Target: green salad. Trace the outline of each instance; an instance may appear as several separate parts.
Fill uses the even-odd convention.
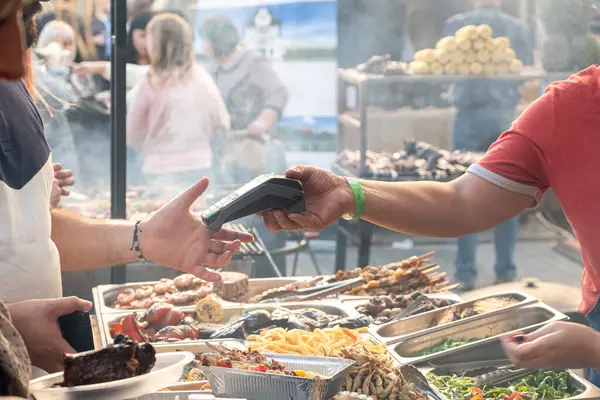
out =
[[[476,378],[453,375],[449,376],[440,376],[430,373],[427,377],[431,384],[450,400],[550,400],[571,398],[583,392],[569,387],[568,380],[569,375],[567,372],[539,371],[509,383],[501,387],[475,386]]]
[[[483,339],[484,338],[471,338],[469,339],[448,339],[444,340],[441,344],[433,347],[427,348],[417,353],[417,356],[424,356],[434,354],[443,351],[448,350],[464,345]]]

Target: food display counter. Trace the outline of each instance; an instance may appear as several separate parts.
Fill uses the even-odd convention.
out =
[[[114,338],[125,335],[152,346],[157,355],[193,354],[194,360],[184,366],[178,381],[138,398],[143,399],[183,399],[224,398],[317,400],[384,399],[419,400],[428,398],[421,390],[414,374],[405,369],[412,364],[425,376],[437,400],[470,400],[476,396],[463,393],[464,387],[481,374],[511,365],[503,351],[499,339],[501,335],[513,332],[528,333],[549,323],[568,319],[565,315],[531,296],[518,292],[501,292],[466,301],[450,291],[450,282],[415,278],[415,270],[430,278],[437,273],[432,267],[433,253],[390,264],[340,272],[332,276],[255,279],[233,283],[242,293],[236,293],[236,301],[223,300],[221,296],[229,291],[213,287],[211,291],[180,305],[157,302],[146,308],[115,308],[116,299],[124,293],[144,294],[140,289],[165,286],[165,281],[100,286],[94,289],[94,300],[97,305],[95,336],[100,338],[99,348],[111,348]],[[560,398],[587,399],[600,396],[600,390],[568,370],[522,371],[511,380],[510,373],[505,381],[477,388],[495,399],[504,400],[514,392],[523,391],[522,398],[556,399]],[[316,289],[330,291],[337,285],[342,289],[325,298],[307,301],[286,301],[286,295]],[[188,281],[188,290],[207,287],[184,276],[167,293],[177,297]],[[341,284],[358,280],[352,288]],[[552,394],[545,397],[540,394],[543,389]],[[398,279],[385,281],[385,277]]]

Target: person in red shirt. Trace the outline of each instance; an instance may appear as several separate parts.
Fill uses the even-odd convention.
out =
[[[600,187],[598,175],[600,168],[600,85],[600,67],[593,66],[574,75],[567,80],[553,83],[539,99],[532,104],[490,148],[480,162],[470,167],[466,174],[448,183],[424,182],[391,183],[371,181],[349,181],[325,170],[307,166],[299,166],[287,171],[288,176],[303,181],[308,210],[302,214],[286,214],[280,211],[272,211],[261,214],[270,230],[322,230],[346,213],[381,226],[415,236],[454,237],[485,231],[513,217],[529,207],[535,206],[548,188],[552,187],[580,243],[585,269],[582,280],[583,301],[579,310],[587,316],[594,330],[600,330],[600,248],[597,231],[600,220]],[[537,337],[533,342],[543,347],[544,341]],[[596,383],[600,383],[593,373],[589,378]],[[547,361],[542,353],[539,359],[542,364]],[[511,353],[518,364],[520,357]],[[357,201],[364,193],[364,202]]]

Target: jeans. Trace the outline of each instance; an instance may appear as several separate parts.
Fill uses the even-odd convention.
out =
[[[510,128],[515,116],[516,112],[514,107],[502,107],[486,105],[476,108],[458,109],[454,122],[453,141],[453,150],[467,150],[481,152],[485,152],[501,133]],[[516,276],[516,268],[514,258],[517,231],[520,220],[517,216],[496,227],[494,231],[494,241],[496,256],[495,272],[498,280],[513,280]],[[458,239],[458,249],[456,259],[456,279],[466,285],[474,285],[477,277],[476,256],[478,237],[476,234],[462,237]]]
[[[600,297],[596,302],[593,308],[589,312],[586,316],[588,320],[590,326],[596,331],[600,331]],[[589,368],[585,370],[585,378],[596,386],[600,387],[600,371],[593,369]]]

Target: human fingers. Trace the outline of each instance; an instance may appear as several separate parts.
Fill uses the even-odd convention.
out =
[[[226,242],[215,240],[213,240],[210,247],[209,251],[212,253],[219,254],[229,251],[234,254],[238,252],[240,248],[241,242],[239,241],[230,242]]]
[[[72,170],[66,169],[62,169],[62,167],[58,170],[55,169],[55,175],[54,173],[55,178],[60,179],[64,179],[68,178],[73,177],[73,173]]]
[[[63,188],[61,188],[61,192],[60,195],[64,197],[68,197],[70,194],[71,193],[70,190]]]
[[[54,162],[53,167],[54,172],[58,172],[59,171],[63,169],[61,168],[63,168],[61,163],[55,163]]]
[[[58,178],[58,183],[60,187],[71,186],[75,185],[75,181],[73,177],[69,177],[71,178],[59,179]]]
[[[219,254],[210,252],[206,254],[203,264],[212,267],[222,267],[230,263],[233,253],[230,251],[226,251]]]
[[[48,302],[49,314],[56,318],[61,316],[70,314],[77,311],[88,311],[92,308],[93,304],[89,301],[79,298],[75,296],[66,297],[55,299],[49,299],[45,301]]]
[[[254,238],[251,234],[235,230],[229,229],[221,229],[220,231],[215,233],[211,236],[213,240],[227,241],[232,242],[237,240],[238,241],[246,243],[253,242]]]
[[[306,181],[310,179],[312,175],[319,171],[320,169],[316,167],[312,166],[304,165],[296,165],[291,168],[287,169],[285,173],[286,177],[302,181]]]
[[[548,366],[552,366],[553,362],[551,358],[554,354],[548,351],[553,345],[556,339],[558,339],[557,333],[550,333],[532,341],[520,344],[514,341],[514,340],[507,343],[504,338],[502,344],[506,353],[514,364],[520,367],[527,368],[540,368]]]
[[[204,177],[198,181],[198,182],[187,189],[169,203],[166,205],[173,204],[179,206],[188,210],[192,205],[205,191],[208,188],[209,182],[208,178]]]
[[[545,325],[541,328],[534,331],[524,336],[524,342],[530,342],[555,332],[560,331],[563,327],[564,322],[556,322]]]
[[[306,230],[320,230],[324,228],[323,223],[319,217],[313,213],[305,213],[303,214],[289,214],[288,218],[296,223],[301,229]]]
[[[202,279],[208,282],[218,282],[222,279],[220,275],[218,273],[207,270],[205,267],[201,266],[194,266],[188,271],[186,271],[201,279]],[[215,253],[211,253],[209,254],[213,254]]]
[[[259,214],[263,219],[263,221],[265,225],[270,231],[275,232],[279,232],[283,229],[282,228],[277,221],[273,212],[271,211],[267,211]]]
[[[277,211],[273,211],[273,213],[278,224],[283,230],[290,231],[298,231],[300,227],[297,223],[288,218],[288,217],[283,211],[275,210]]]

